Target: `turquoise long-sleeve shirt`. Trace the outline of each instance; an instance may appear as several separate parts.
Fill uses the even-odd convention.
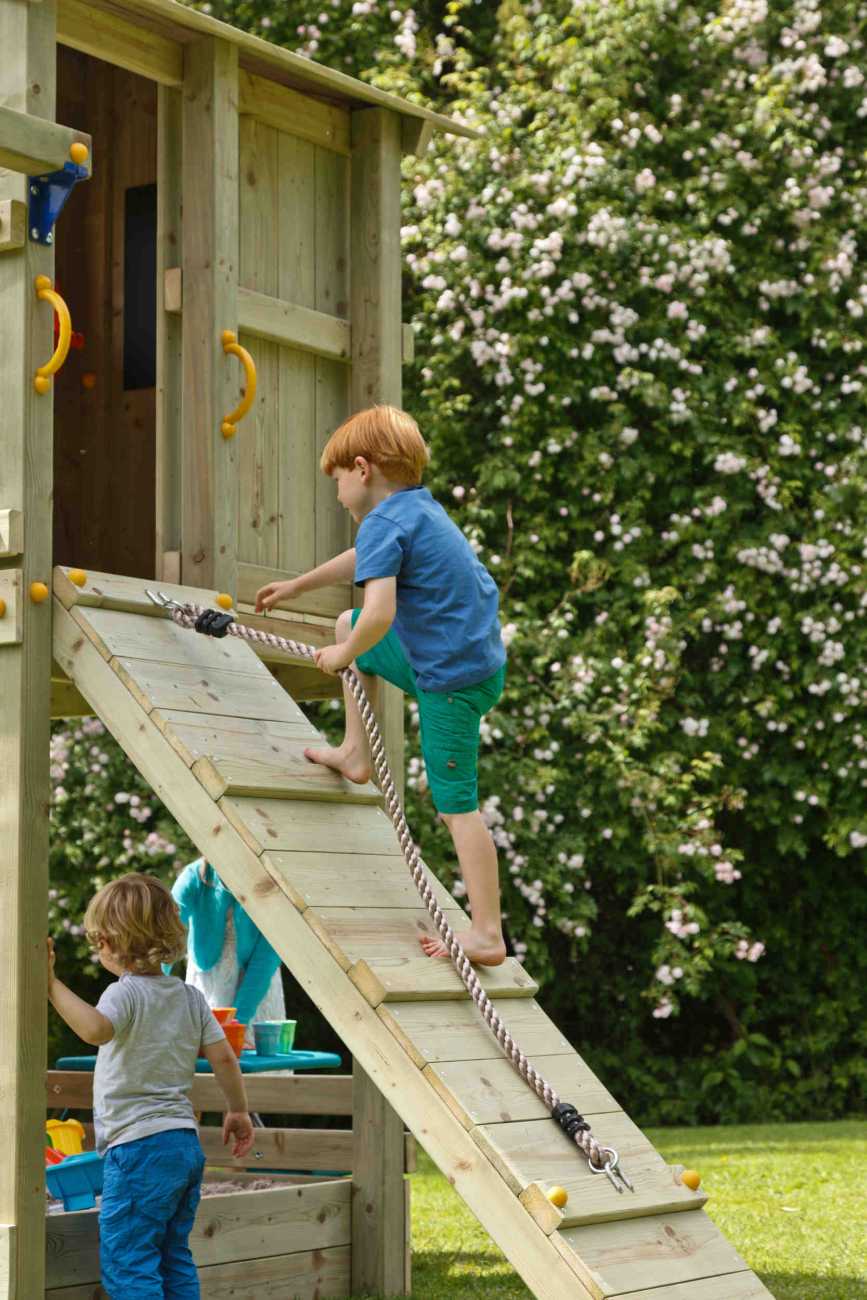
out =
[[[237,1019],[243,1023],[250,1023],[280,964],[279,956],[220,879],[212,866],[199,859],[185,867],[174,884],[172,893],[179,907],[182,921],[188,928],[188,948],[197,966],[203,971],[211,969],[220,958],[224,943],[227,917],[230,909],[234,909],[234,922],[238,961],[241,973],[239,986],[234,997]]]

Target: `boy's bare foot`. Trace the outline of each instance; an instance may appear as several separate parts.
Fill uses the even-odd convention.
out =
[[[497,966],[503,963],[507,955],[505,944],[502,939],[492,940],[471,930],[456,933],[457,937],[468,959],[475,965]],[[439,938],[425,936],[420,939],[421,946],[428,957],[449,957],[448,951]]]
[[[309,748],[304,750],[305,757],[310,761],[330,768],[336,771],[346,779],[354,783],[363,784],[370,780],[371,764],[368,756],[356,750],[348,750],[343,746],[339,747]]]

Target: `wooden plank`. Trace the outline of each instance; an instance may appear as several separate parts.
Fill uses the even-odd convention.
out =
[[[7,557],[13,557],[21,554],[24,542],[23,515],[20,510],[6,509],[0,511],[0,555]]]
[[[320,700],[342,697],[340,679],[322,673],[314,667],[306,667],[295,664],[282,665],[268,664],[269,669],[280,684],[296,701]]]
[[[23,634],[22,570],[18,569],[0,570],[0,611],[0,646],[11,646],[21,643]]]
[[[155,712],[153,719],[173,746],[190,768],[201,757],[221,752],[221,746],[229,746],[231,751],[244,756],[256,757],[271,749],[272,742],[278,747],[282,744],[302,740],[308,744],[319,735],[299,709],[297,719],[290,722],[277,722],[202,714],[193,714],[172,710]]]
[[[473,1130],[473,1137],[517,1195],[531,1182],[562,1186],[569,1195],[563,1218],[564,1227],[680,1211],[695,1211],[708,1199],[702,1191],[696,1192],[676,1182],[673,1172],[643,1134],[621,1110],[598,1116],[586,1115],[597,1140],[618,1150],[623,1167],[635,1186],[635,1192],[613,1198],[608,1194],[611,1189],[601,1187],[602,1175],[593,1175],[577,1146],[550,1119],[501,1123],[481,1126]]]
[[[235,671],[209,670],[205,675],[199,668],[123,658],[117,658],[112,665],[119,678],[147,712],[153,709],[186,711],[212,715],[236,716],[290,722],[294,716],[292,702],[271,675],[245,674]]]
[[[630,1293],[630,1300],[773,1300],[773,1296],[754,1273],[746,1271],[662,1288],[645,1289]]]
[[[419,905],[419,894],[394,836],[388,853],[370,855],[354,852],[316,852],[303,850],[291,853],[269,851],[270,861],[286,883],[300,899],[302,908],[364,907],[374,899],[380,913],[393,908],[411,908]],[[445,910],[457,908],[457,902],[428,868],[428,875],[440,906]]]
[[[468,1060],[483,1061],[502,1059],[502,1051],[472,1003],[435,1001],[426,1003],[391,1004],[377,1008],[377,1014],[420,1068],[432,1062]],[[528,1056],[558,1055],[571,1050],[568,1042],[535,1001],[519,999],[497,1008],[511,1033]]]
[[[15,1247],[14,1240],[15,1230],[14,1225],[0,1224],[0,1295],[6,1300],[15,1300],[17,1288],[14,1263],[15,1257]]]
[[[245,1075],[245,1087],[250,1109],[258,1114],[352,1115],[352,1077],[348,1075],[298,1073],[298,1074]],[[52,1109],[88,1110],[92,1108],[93,1092],[93,1076],[90,1072],[48,1070],[46,1074],[46,1105]],[[198,1112],[222,1111],[226,1105],[223,1094],[214,1078],[208,1075],[196,1075],[190,1096],[193,1107]]]
[[[239,137],[237,107],[237,47],[224,39],[204,38],[186,47],[183,110],[183,418],[182,579],[235,593],[238,538],[238,437],[223,439],[220,424],[237,403],[238,371],[236,359],[224,356],[220,342],[221,331],[237,329]]]
[[[327,1300],[348,1295],[350,1282],[350,1246],[343,1246],[221,1265],[200,1270],[201,1300],[288,1300]]]
[[[322,358],[316,358],[315,413],[317,472],[314,484],[315,538],[315,559],[317,565],[323,563],[346,550],[352,545],[352,518],[338,501],[335,481],[318,471],[318,462],[325,445],[337,427],[344,422],[349,413],[349,376],[345,367]],[[351,584],[336,589],[342,609],[351,608],[354,602]],[[332,589],[321,589],[319,595],[324,594]]]
[[[279,572],[294,577],[315,567],[315,476],[318,472],[315,419],[315,389],[316,363],[314,357],[284,347],[281,351],[280,388],[280,422],[283,433],[280,446]],[[296,598],[292,605],[301,610],[335,617],[345,605],[345,601],[326,588]],[[253,603],[258,575],[246,574],[242,571],[238,574],[245,593],[238,598]]]
[[[182,268],[178,265],[182,243],[181,187],[183,126],[182,97],[178,89],[161,86],[158,93],[157,135],[157,319],[155,481],[156,511],[155,525],[156,573],[168,576],[163,565],[163,557],[167,551],[178,554],[178,578],[181,541],[182,389],[183,378],[182,323],[179,317],[182,289]]]
[[[56,123],[45,118],[0,105],[0,167],[29,175],[36,175],[62,169],[69,160],[72,143],[83,142],[88,150],[88,160],[83,164],[89,171],[92,140],[88,134]]]
[[[486,1061],[483,1068],[475,1061],[438,1063],[428,1066],[426,1072],[431,1084],[467,1128],[500,1122],[546,1119],[550,1113],[544,1104],[519,1076],[509,1061],[504,1059]],[[621,1109],[616,1101],[575,1052],[556,1056],[533,1056],[533,1064],[563,1099],[568,1101],[583,1113],[600,1114]]]
[[[641,1289],[667,1287],[725,1274],[736,1274],[746,1269],[745,1263],[704,1211],[689,1214],[671,1214],[629,1219],[561,1230],[560,1239],[576,1259],[578,1271],[585,1285],[598,1300],[605,1300]]]
[[[397,847],[395,832],[387,815],[374,805],[355,804],[337,810],[328,803],[266,799],[257,800],[225,797],[220,802],[221,811],[255,853],[259,854],[266,850],[288,850],[307,849],[314,851],[373,853],[389,853]]]
[[[243,675],[252,674],[264,678],[262,665],[249,646],[237,637],[214,638],[180,627],[167,617],[155,619],[150,616],[100,608],[89,609],[82,606],[71,615],[105,658],[139,659],[165,665],[181,665],[205,673],[215,670],[231,671]]]
[[[257,1260],[306,1250],[323,1250],[350,1242],[350,1184],[336,1180],[290,1187],[263,1189],[203,1197],[189,1239],[195,1262],[199,1269],[242,1260]],[[47,1285],[56,1287],[71,1283],[96,1284],[100,1278],[98,1215],[93,1210],[50,1215],[47,1221],[48,1264]]]
[[[43,1103],[32,1083],[44,1068],[46,1044],[44,933],[48,902],[49,729],[51,657],[51,610],[48,601],[40,605],[23,601],[21,643],[0,646],[0,838],[3,848],[0,878],[0,1035],[5,1046],[0,1063],[0,1107],[7,1129],[0,1175],[0,1223],[16,1226],[5,1247],[9,1276],[7,1288],[20,1300],[41,1296],[44,1289],[44,1179],[42,1151]],[[53,318],[50,306],[37,300],[33,282],[38,273],[54,278],[53,249],[28,240],[21,250],[0,258],[0,384],[4,419],[0,465],[0,506],[21,512],[28,533],[19,563],[25,593],[35,579],[50,584],[52,532],[53,416],[51,395],[37,395],[31,381],[36,368],[51,355]],[[46,4],[0,4],[0,103],[51,123],[55,116],[54,6]],[[24,177],[16,173],[0,174],[0,200],[26,198]]]
[[[383,1021],[393,1010],[373,1012],[271,876],[267,856],[258,856],[223,813],[228,810],[243,823],[240,813],[253,815],[257,802],[223,800],[217,809],[134,699],[58,602],[54,610],[55,658],[87,697],[98,699],[100,713],[158,796],[181,824],[289,966],[298,981],[323,1010],[346,1045],[426,1148],[487,1231],[496,1239],[528,1285],[552,1300],[582,1300],[588,1293],[550,1239],[541,1233],[473,1140],[423,1078],[417,1065]],[[377,808],[343,809],[334,829],[353,822],[385,819]],[[308,803],[300,808],[320,815],[327,805]],[[456,1004],[447,1008],[453,1017],[464,1005]],[[284,810],[291,805],[271,800]]]
[[[350,150],[349,114],[345,109],[299,93],[270,79],[242,72],[239,81],[239,111],[289,134],[342,154],[348,154]]]
[[[93,571],[86,572],[84,581],[80,587],[69,579],[70,568],[65,565],[55,567],[53,574],[54,593],[67,609],[77,605],[89,607],[101,607],[145,614],[158,619],[168,618],[165,611],[155,606],[146,593],[148,589],[154,590],[158,586],[159,590],[177,602],[198,604],[204,607],[215,607],[216,589],[211,587],[204,589],[192,586],[167,583],[157,584],[152,580]]]
[[[354,1087],[352,1211],[352,1292],[359,1294],[376,1293],[390,1296],[404,1294],[407,1203],[404,1190],[405,1147],[403,1122],[359,1064],[355,1062],[353,1072]]]
[[[293,600],[293,609],[312,612],[335,618],[345,609],[352,606],[350,587],[331,586],[300,595]],[[240,562],[238,566],[238,602],[253,605],[257,591],[268,582],[288,580],[299,576],[301,571],[289,571]],[[308,493],[313,496],[308,484]],[[346,548],[350,544],[346,538]]]
[[[239,186],[240,194],[238,311],[242,345],[248,348],[255,359],[257,371],[256,401],[245,421],[239,444],[240,492],[238,557],[257,564],[276,565],[278,544],[279,351],[273,343],[250,338],[243,319],[241,297],[245,288],[268,302],[278,291],[278,131],[252,118],[240,118]]]
[[[267,1169],[338,1172],[350,1170],[352,1166],[352,1130],[329,1129],[256,1128],[254,1145],[245,1157],[235,1159],[223,1142],[220,1128],[203,1126],[198,1130],[203,1151],[209,1164],[227,1168]]]
[[[215,801],[226,795],[238,797],[327,800],[341,802],[379,803],[383,799],[380,791],[370,782],[360,785],[349,782],[333,771],[306,758],[304,752],[312,740],[308,735],[279,741],[273,739],[256,753],[230,753],[230,745],[220,741],[220,751],[198,759],[193,766],[193,772]]]
[[[115,11],[108,12],[100,6],[86,3],[81,0],[57,0],[57,42],[98,58],[167,86],[177,87],[183,84],[183,49],[180,44],[123,18]]]
[[[308,910],[305,917],[373,1006],[385,1001],[425,1001],[429,999],[466,999],[469,995],[450,961],[427,958],[419,947],[420,936],[437,937],[436,926],[417,895],[415,907],[383,909],[378,907],[322,907]],[[538,990],[538,985],[514,958],[508,958],[500,967],[478,968],[476,972],[490,997],[532,997]],[[458,937],[470,927],[470,920],[454,901],[445,915]]]
[[[21,200],[7,199],[0,201],[0,252],[9,252],[23,247],[27,238],[27,205]]]
[[[336,316],[242,286],[238,294],[239,323],[242,329],[250,335],[338,361],[348,361],[351,347],[351,330],[348,322]]]

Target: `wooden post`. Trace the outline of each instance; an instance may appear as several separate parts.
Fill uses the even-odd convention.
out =
[[[363,109],[351,114],[351,152],[350,316],[352,335],[351,407],[355,411],[382,401],[400,406],[402,346],[400,226],[401,123],[399,117],[386,109]],[[352,1291],[396,1295],[409,1294],[407,1199],[403,1174],[403,1123],[356,1062],[353,1075],[354,1139],[352,1236]],[[384,683],[379,718],[393,775],[402,795],[404,784],[404,744],[403,693]]]
[[[352,355],[351,406],[354,412],[377,403],[401,404],[402,325],[401,302],[400,201],[402,135],[400,117],[386,109],[363,109],[351,114],[351,307]],[[399,792],[403,795],[405,774],[403,693],[384,683],[379,717],[389,761]]]
[[[182,262],[183,305],[182,326],[183,345],[181,539],[181,578],[186,585],[212,587],[235,595],[237,580],[238,496],[238,438],[243,436],[243,425],[233,438],[223,439],[220,423],[238,404],[243,378],[237,359],[223,355],[221,331],[238,329],[238,46],[209,36],[186,47],[183,99]]]
[[[182,425],[182,325],[178,293],[182,293],[181,255],[182,237],[181,204],[182,150],[182,108],[181,91],[161,85],[158,92],[157,147],[157,249],[156,474],[155,573],[161,581],[180,582],[178,566],[181,540]],[[172,300],[168,291],[170,285],[177,296]]]
[[[0,458],[0,509],[17,511],[24,530],[20,556],[0,556],[3,570],[20,570],[21,638],[0,645],[0,1025],[0,1109],[4,1122],[4,1151],[0,1166],[0,1224],[8,1225],[5,1265],[0,1269],[0,1300],[29,1300],[43,1295],[45,1262],[44,1219],[44,1094],[40,1083],[45,1065],[47,1021],[45,935],[47,927],[50,685],[51,673],[51,601],[35,604],[28,598],[31,581],[51,582],[53,447],[53,397],[35,393],[32,375],[53,351],[53,316],[49,306],[37,300],[33,280],[38,273],[53,276],[53,250],[27,239],[23,246],[0,253],[0,392],[3,396],[3,454]],[[53,121],[55,113],[55,0],[36,5],[0,0],[0,105]],[[0,198],[27,202],[27,176],[1,173]]]
[[[356,1060],[353,1066],[353,1172],[352,1195],[352,1293],[397,1296],[410,1294],[410,1243],[408,1186],[404,1178],[405,1158],[404,1124]]]

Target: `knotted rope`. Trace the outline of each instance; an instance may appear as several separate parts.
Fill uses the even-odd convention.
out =
[[[561,1128],[583,1152],[593,1173],[606,1174],[618,1191],[635,1190],[619,1166],[619,1156],[613,1148],[601,1144],[592,1134],[590,1125],[572,1104],[562,1101],[554,1089],[537,1070],[515,1041],[487,994],[440,907],[410,830],[389,766],[381,733],[372,707],[357,674],[350,668],[343,668],[339,674],[357,705],[368,739],[374,771],[404,857],[418,891],[469,995],[512,1066],[545,1105]],[[284,652],[295,658],[315,660],[316,647],[241,624],[230,615],[191,604],[181,604],[149,592],[150,598],[167,610],[179,626],[219,637],[231,635]]]

